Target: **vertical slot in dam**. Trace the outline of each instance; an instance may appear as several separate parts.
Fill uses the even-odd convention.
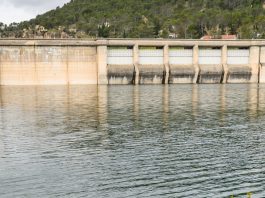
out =
[[[200,72],[198,80],[199,83],[221,83],[222,79],[223,72],[222,61],[222,52],[221,47],[200,47],[199,50],[199,64]]]
[[[140,84],[160,84],[164,83],[165,73],[164,58],[164,54],[163,47],[147,47],[143,46],[139,48],[139,67],[138,65],[139,71],[139,76]]]
[[[249,59],[250,55],[250,49],[247,47],[229,47],[227,53],[227,64],[228,68],[227,83],[246,83],[250,81],[252,73],[252,69],[251,68]]]
[[[108,47],[107,58],[107,72],[108,84],[131,84],[134,82],[135,70],[133,62],[133,48],[129,46],[130,47],[122,47],[116,46],[118,47]]]
[[[195,69],[193,63],[193,47],[170,47],[169,50],[169,84],[184,83],[193,83],[195,76]]]

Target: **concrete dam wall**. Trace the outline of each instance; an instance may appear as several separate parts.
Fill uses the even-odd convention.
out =
[[[137,40],[133,39],[112,39],[108,40],[0,40],[0,85],[53,85],[96,84],[166,84],[189,83],[265,83],[265,40],[165,40],[161,39],[145,40],[141,39]]]

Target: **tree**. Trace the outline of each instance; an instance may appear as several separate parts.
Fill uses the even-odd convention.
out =
[[[215,35],[226,33],[237,34],[242,38],[264,38],[265,26],[264,21],[265,11],[263,8],[263,1],[259,0],[177,0],[96,0],[73,0],[60,8],[60,7],[38,16],[34,19],[18,23],[13,23],[9,25],[0,25],[0,29],[1,37],[23,37],[25,34],[24,30],[35,31],[35,25],[43,26],[47,31],[46,33],[55,37],[61,37],[56,32],[60,26],[65,27],[64,32],[71,37],[93,38],[98,37],[110,38],[108,37],[125,38],[131,37],[136,38],[150,38],[167,37],[174,34],[181,38],[199,38],[206,34],[205,27]],[[27,34],[30,38],[31,33]]]

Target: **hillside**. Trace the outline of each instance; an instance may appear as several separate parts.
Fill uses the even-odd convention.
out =
[[[123,38],[187,38],[199,38],[205,35],[212,35],[217,37],[222,34],[236,34],[240,38],[265,38],[265,5],[263,0],[95,0],[72,0],[61,8],[57,8],[35,18],[29,21],[22,22],[18,24],[14,23],[8,26],[0,23],[0,37],[34,38],[93,38],[100,37]]]

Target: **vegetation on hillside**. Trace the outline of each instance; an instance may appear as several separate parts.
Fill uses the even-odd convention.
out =
[[[72,0],[61,8],[57,8],[35,18],[29,21],[18,23],[13,23],[8,26],[4,24],[0,23],[0,37],[30,38],[97,38],[101,37],[110,38],[184,38],[188,39],[193,38],[199,38],[205,35],[210,35],[217,38],[223,34],[235,34],[240,38],[265,38],[265,4],[263,0],[95,0]]]

